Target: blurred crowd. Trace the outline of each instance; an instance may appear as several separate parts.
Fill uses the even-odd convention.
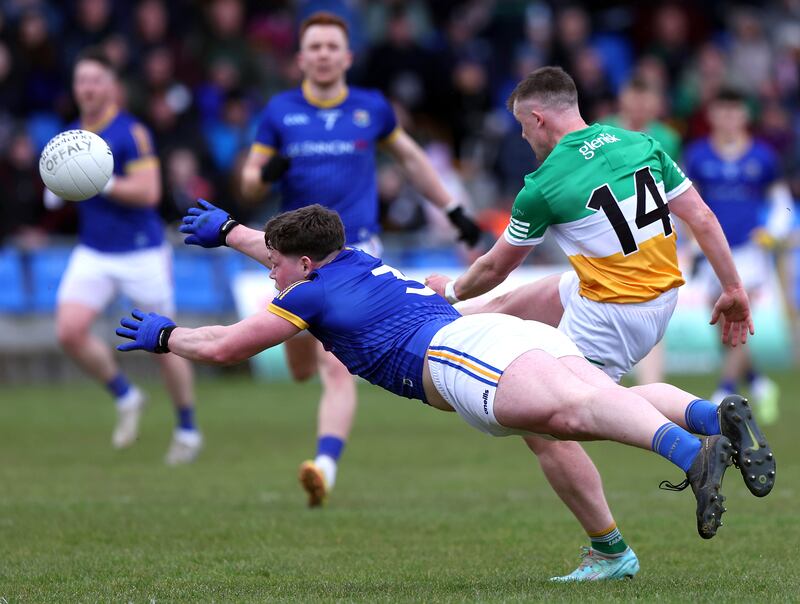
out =
[[[147,0],[116,2],[109,0],[0,0],[0,186],[4,192],[0,210],[0,240],[11,238],[22,245],[35,245],[49,234],[74,232],[74,207],[50,213],[42,206],[42,185],[37,172],[39,150],[77,114],[70,90],[72,62],[83,47],[102,46],[121,74],[120,102],[152,128],[161,159],[165,194],[163,216],[174,221],[198,196],[219,201],[245,219],[259,212],[241,203],[238,178],[261,109],[272,94],[300,83],[294,59],[299,21],[319,9],[343,15],[350,25],[355,62],[348,79],[351,84],[380,88],[392,101],[402,124],[426,149],[453,193],[470,205],[488,230],[501,232],[524,175],[536,168],[535,158],[503,103],[521,76],[543,64],[560,64],[574,76],[586,122],[614,120],[622,126],[655,132],[679,161],[681,144],[708,133],[705,106],[722,84],[736,84],[752,103],[755,132],[778,150],[795,197],[800,195],[800,0],[777,0],[746,4],[722,2],[576,3],[510,0],[269,0]],[[393,164],[380,166],[379,183],[385,230],[429,233],[435,240],[437,218],[407,186]]]

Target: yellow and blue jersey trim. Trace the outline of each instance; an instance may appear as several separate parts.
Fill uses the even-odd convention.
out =
[[[270,303],[267,309],[270,312],[288,321],[297,327],[302,330],[308,329],[308,323],[301,318],[287,310],[272,303]]]
[[[485,384],[495,387],[497,387],[499,379],[504,372],[470,355],[445,346],[431,346],[428,350],[428,358],[432,361],[450,366]]]

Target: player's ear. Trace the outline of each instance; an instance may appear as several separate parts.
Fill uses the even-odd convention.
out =
[[[304,276],[306,276],[313,270],[312,265],[312,260],[307,256],[302,256],[300,259],[302,266]]]

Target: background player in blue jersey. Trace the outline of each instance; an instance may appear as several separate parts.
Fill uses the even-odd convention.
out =
[[[94,379],[105,385],[117,402],[118,420],[112,438],[113,447],[124,448],[135,443],[145,395],[122,374],[109,346],[90,332],[96,318],[119,292],[151,311],[173,313],[174,307],[171,267],[172,248],[164,241],[163,224],[156,209],[161,197],[159,165],[148,130],[131,115],[119,110],[116,103],[116,80],[111,64],[101,52],[90,48],[75,63],[73,85],[74,95],[80,111],[80,119],[69,127],[94,131],[107,142],[114,156],[114,173],[101,194],[78,204],[79,220],[79,244],[73,252],[57,293],[56,327],[58,339],[65,351]],[[203,443],[193,419],[193,371],[189,362],[175,355],[165,355],[159,359],[166,386],[174,403],[178,422],[165,460],[170,465],[194,460]]]
[[[767,443],[740,396],[726,400],[716,424],[699,427],[698,432],[712,435],[698,439],[687,432],[685,411],[696,397],[664,384],[625,389],[585,360],[573,342],[553,327],[500,314],[461,316],[440,295],[360,250],[345,247],[344,227],[335,212],[317,204],[282,214],[268,221],[264,233],[235,224],[223,211],[209,212],[208,203],[183,220],[188,243],[225,243],[272,267],[270,275],[281,292],[266,309],[233,325],[180,329],[169,317],[133,310],[133,319],[123,318],[116,334],[132,340],[117,347],[123,351],[140,349],[158,353],[173,352],[190,359],[219,364],[236,364],[307,329],[353,373],[400,396],[420,400],[437,409],[456,412],[473,427],[495,436],[538,434],[570,439],[610,439],[657,452],[683,469],[697,499],[698,531],[703,538],[713,538],[724,510],[718,488],[734,448],[743,449],[750,428],[768,451]],[[629,548],[622,554],[615,578],[635,575],[639,565]],[[772,484],[774,466],[763,477]]]
[[[778,158],[768,145],[752,137],[748,131],[749,116],[745,98],[736,90],[728,88],[721,90],[709,107],[708,115],[711,131],[708,137],[697,141],[688,148],[685,155],[685,170],[719,221],[732,251],[735,263],[750,297],[757,297],[759,289],[773,273],[773,259],[768,249],[787,237],[791,228],[793,200],[788,184],[782,180]],[[748,346],[725,349],[721,380],[711,400],[720,401],[727,395],[740,391],[741,382],[746,381],[763,423],[772,423],[778,418],[778,388],[774,382],[758,372],[753,363]],[[704,261],[699,270],[699,276],[706,283],[712,301],[719,293],[719,286],[708,263]]]
[[[343,220],[348,244],[380,257],[376,160],[376,151],[379,144],[397,160],[417,189],[446,213],[467,244],[476,245],[482,231],[451,198],[422,149],[398,125],[392,108],[381,92],[348,86],[344,77],[352,62],[346,23],[336,15],[322,12],[311,15],[300,27],[298,62],[304,77],[301,87],[277,95],[270,100],[261,116],[255,140],[243,170],[242,180],[245,197],[260,201],[274,183],[280,188],[283,210],[291,210],[316,202],[336,210]],[[286,343],[288,365],[295,379],[307,379],[319,370],[323,388],[319,411],[317,456],[313,462],[305,462],[301,467],[301,483],[307,487],[323,479],[329,490],[334,486],[338,459],[350,431],[356,407],[356,393],[353,379],[337,359],[323,351],[312,338],[300,337]],[[322,504],[309,487],[309,506]]]

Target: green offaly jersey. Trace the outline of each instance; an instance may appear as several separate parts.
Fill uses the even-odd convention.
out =
[[[677,261],[676,237],[667,202],[687,190],[692,183],[655,140],[646,134],[593,123],[587,128],[566,134],[535,172],[525,176],[525,184],[514,202],[510,222],[504,234],[507,243],[519,246],[539,244],[547,230],[553,233],[580,278],[580,294],[597,302],[632,303],[646,301],[684,283]]]

